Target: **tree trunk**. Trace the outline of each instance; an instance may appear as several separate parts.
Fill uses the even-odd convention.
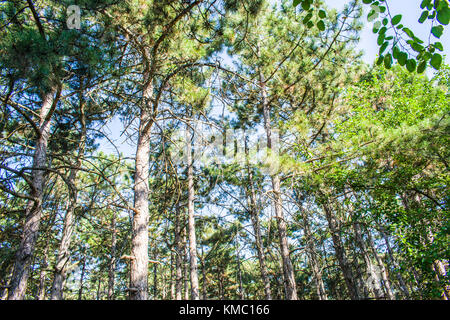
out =
[[[354,221],[353,226],[356,240],[361,250],[362,255],[365,262],[366,267],[369,277],[367,285],[369,286],[370,291],[373,291],[376,299],[384,298],[384,294],[381,286],[381,282],[378,273],[373,264],[366,245],[364,240],[361,234],[361,228],[359,223],[355,222]]]
[[[109,266],[108,275],[108,300],[114,300],[114,293],[115,279],[116,261],[117,241],[116,236],[117,238],[116,221],[116,216],[115,212],[113,212],[113,216],[111,222],[111,235],[112,233],[111,242],[111,250]]]
[[[263,283],[264,287],[265,299],[270,301],[272,298],[270,284],[265,259],[264,248],[262,240],[259,217],[257,209],[257,204],[253,181],[253,174],[249,164],[249,157],[247,145],[247,141],[245,139],[245,145],[246,163],[247,171],[248,183],[246,187],[247,191],[247,196],[250,216],[253,229],[255,236],[255,241],[260,269],[261,276]]]
[[[271,174],[272,186],[273,190],[275,214],[277,221],[279,239],[281,256],[282,258],[284,283],[286,295],[286,299],[291,300],[297,300],[297,294],[294,270],[290,257],[289,248],[286,231],[286,222],[284,218],[280,188],[280,178],[277,172]],[[270,152],[274,152],[273,145],[271,122],[270,109],[267,99],[267,93],[265,87],[265,83],[261,72],[260,75],[260,82],[262,98],[262,102],[264,121],[264,127],[266,132],[267,142],[267,147]]]
[[[319,300],[328,300],[325,288],[322,277],[322,273],[320,269],[320,266],[317,260],[316,253],[314,246],[313,237],[310,226],[308,217],[306,211],[301,207],[302,203],[299,203],[299,206],[302,216],[303,223],[306,241],[307,251],[308,259],[309,257],[310,266],[313,272],[314,278],[316,285],[316,289]]]
[[[86,268],[86,258],[84,255],[82,258],[82,266],[80,278],[79,284],[78,299],[78,300],[82,300],[84,285],[84,280]]]
[[[399,283],[400,290],[402,291],[407,299],[410,299],[410,293],[406,284],[401,274],[399,265],[394,257],[393,252],[390,245],[389,240],[387,236],[384,232],[381,232],[381,233],[386,245],[388,255],[391,262],[396,270],[396,276]]]
[[[186,235],[186,226],[184,226],[183,229],[183,259],[184,257],[183,265],[183,269],[184,289],[184,299],[187,300],[189,299],[189,279],[187,275],[187,273],[189,262],[188,249],[188,245]]]
[[[134,213],[132,227],[132,240],[130,276],[130,300],[148,300],[148,250],[149,244],[148,233],[149,211],[148,199],[149,197],[149,187],[148,183],[151,128],[153,121],[149,103],[152,96],[153,88],[147,77],[145,77],[147,84],[144,88],[143,93],[144,102],[141,111],[135,163],[134,198]]]
[[[45,247],[41,266],[40,270],[39,283],[38,291],[36,297],[37,300],[44,300],[45,298],[45,294],[46,270],[48,266],[48,244],[49,246],[48,242],[46,247]]]
[[[44,184],[44,178],[47,155],[47,149],[51,126],[51,118],[59,96],[60,88],[53,87],[44,95],[39,117],[39,135],[36,141],[33,162],[32,185],[31,195],[36,201],[29,200],[26,207],[24,227],[19,247],[16,255],[13,273],[9,287],[8,300],[24,300],[29,274],[30,265],[37,241],[42,213],[42,199]]]
[[[176,253],[175,258],[176,271],[175,288],[175,300],[182,300],[183,275],[183,256],[182,252],[183,248],[181,236],[181,231],[180,210],[178,205],[176,209],[175,226],[175,249]]]
[[[441,283],[443,287],[442,298],[444,300],[449,300],[450,298],[450,285],[448,284],[448,280],[446,281],[444,280],[448,278],[447,273],[444,265],[441,260],[436,260],[433,264],[433,269],[436,275],[436,279],[440,285]]]
[[[206,288],[207,288],[206,268],[205,263],[205,257],[203,252],[203,248],[202,246],[201,254],[201,258],[202,276],[202,300],[206,300],[207,298]]]
[[[352,271],[349,263],[346,256],[344,247],[339,233],[338,226],[336,219],[328,206],[328,204],[324,204],[323,207],[325,212],[332,238],[333,244],[338,262],[341,269],[343,273],[344,279],[351,299],[356,300],[360,299],[360,297],[357,286],[355,282],[355,278]]]
[[[239,242],[239,238],[237,235],[236,240],[236,255],[237,269],[237,273],[239,288],[239,297],[242,301],[244,298],[244,293],[242,279],[242,274],[240,257]],[[239,229],[238,232],[239,234]]]
[[[57,257],[51,294],[51,300],[63,300],[63,295],[64,283],[66,279],[70,258],[70,248],[73,232],[75,228],[75,210],[77,203],[78,189],[77,191],[76,183],[77,175],[82,165],[82,160],[84,155],[86,142],[86,124],[84,110],[84,103],[83,100],[80,104],[80,116],[81,132],[80,143],[78,151],[77,160],[74,168],[71,168],[68,180],[69,186],[69,202],[64,221],[63,232],[59,248]]]
[[[186,132],[187,149],[186,150],[187,159],[188,191],[188,222],[189,244],[190,266],[191,297],[192,300],[199,300],[198,270],[197,269],[197,250],[195,229],[194,206],[194,199],[195,193],[194,189],[193,166],[192,147],[193,133],[189,136],[188,129],[187,127]]]
[[[382,276],[383,283],[387,297],[390,300],[395,300],[395,296],[392,290],[391,285],[385,265],[382,260],[377,251],[375,247],[375,244],[372,237],[370,230],[367,230],[368,239],[370,247],[371,247],[379,268],[380,268],[381,278]]]

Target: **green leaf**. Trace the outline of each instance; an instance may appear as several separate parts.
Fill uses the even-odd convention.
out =
[[[301,0],[295,0],[293,1],[293,5],[294,7],[298,6],[299,3],[300,5]]]
[[[374,34],[378,33],[379,29],[380,29],[382,24],[381,23],[380,21],[376,21],[374,24],[373,29],[373,33],[376,33]]]
[[[377,44],[380,46],[384,43],[385,39],[385,35],[384,33],[380,33],[377,39]]]
[[[425,21],[428,17],[429,13],[428,11],[426,11],[422,12],[422,13],[418,21],[420,22],[418,23],[422,23],[421,24],[425,22]]]
[[[448,6],[438,11],[437,15],[437,19],[440,23],[444,25],[448,25],[449,24],[450,16],[450,9]]]
[[[408,57],[406,53],[404,52],[400,52],[398,55],[398,59],[397,59],[400,65],[403,66],[405,65],[407,61],[407,57]]]
[[[396,25],[397,24],[401,21],[402,17],[402,15],[400,14],[395,16],[394,16],[391,21],[392,25]]]
[[[326,17],[326,12],[324,10],[320,10],[318,15],[319,15],[320,18],[323,19]]]
[[[391,54],[389,54],[385,56],[384,60],[384,64],[387,69],[390,69],[392,65],[392,58]]]
[[[411,44],[411,48],[415,51],[419,53],[423,51],[424,47],[416,42],[412,42]]]
[[[312,14],[310,11],[305,17],[303,20],[303,24],[307,24],[310,20],[312,18]]]
[[[437,42],[433,44],[434,47],[439,50],[442,51],[444,50],[443,46],[441,42]]]
[[[416,70],[416,66],[417,64],[415,59],[408,59],[406,63],[406,67],[409,72],[414,72]]]
[[[384,60],[384,56],[382,55],[380,55],[376,62],[376,65],[381,65],[381,62],[382,64]]]
[[[439,54],[437,53],[433,55],[431,59],[430,63],[437,71],[440,67],[442,62],[442,56]]]
[[[431,4],[431,0],[423,0],[420,6],[421,9],[423,9]]]
[[[324,31],[325,29],[325,24],[323,20],[320,20],[317,24],[317,26],[320,31]]]
[[[386,49],[389,43],[387,40],[386,43],[385,41],[381,47],[380,47],[379,51],[379,55],[382,55]]]
[[[371,22],[377,18],[379,14],[375,10],[371,10],[368,15],[367,18],[368,21]]]
[[[405,27],[402,29],[410,38],[414,39],[413,38],[415,37],[414,34],[409,28]]]
[[[424,72],[426,68],[427,64],[427,62],[425,61],[423,61],[418,65],[417,72],[420,74]]]
[[[398,47],[395,46],[392,51],[393,51],[393,58],[397,60],[398,60],[401,52],[400,51],[398,48]]]
[[[301,5],[302,7],[302,9],[306,11],[310,9],[310,5],[311,5],[309,1],[302,1]]]
[[[442,36],[444,28],[442,27],[444,26],[438,25],[440,26],[436,26],[431,29],[431,33],[437,38],[440,38]]]

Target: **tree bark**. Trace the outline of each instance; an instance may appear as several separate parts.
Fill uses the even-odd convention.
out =
[[[44,94],[39,117],[39,134],[36,140],[33,163],[31,195],[36,201],[28,201],[25,213],[25,221],[22,235],[19,247],[16,255],[12,278],[9,287],[8,300],[20,300],[24,299],[30,270],[30,265],[35,248],[38,236],[42,213],[42,199],[44,184],[44,177],[47,158],[47,150],[51,127],[51,118],[59,96],[60,87],[54,87]]]
[[[183,248],[181,236],[181,232],[182,228],[181,229],[180,213],[180,209],[177,205],[176,211],[175,224],[175,248],[176,252],[175,259],[176,270],[175,289],[175,300],[182,300],[183,275],[183,256],[182,252]]]
[[[70,259],[70,247],[73,233],[76,223],[75,214],[75,210],[77,203],[78,192],[76,184],[77,175],[82,165],[82,160],[84,155],[86,143],[86,135],[87,133],[83,99],[81,97],[80,110],[80,116],[81,132],[80,143],[75,167],[70,169],[70,172],[68,180],[69,186],[69,202],[64,221],[63,231],[56,262],[51,294],[51,300],[63,300],[63,291]]]
[[[294,270],[290,257],[289,247],[286,230],[287,230],[282,207],[282,202],[280,188],[280,178],[278,173],[272,173],[271,176],[272,185],[274,200],[273,200],[277,222],[279,240],[281,256],[282,257],[284,285],[286,294],[286,299],[291,300],[297,300],[297,294]],[[266,132],[267,142],[267,147],[270,152],[274,152],[273,145],[271,122],[270,109],[267,99],[267,92],[266,92],[264,79],[261,72],[260,75],[260,84],[261,88],[262,102],[264,121],[264,127]]]
[[[145,77],[147,83],[143,91],[143,96],[144,102],[141,111],[135,163],[134,196],[134,213],[132,227],[132,240],[130,276],[130,300],[148,300],[148,253],[149,243],[148,234],[149,212],[148,197],[149,199],[149,183],[148,185],[149,169],[150,141],[151,135],[151,125],[153,121],[152,115],[150,109],[150,101],[153,89],[148,76]]]
[[[319,263],[317,260],[315,248],[314,249],[313,237],[310,226],[308,217],[306,211],[301,207],[301,203],[299,203],[299,206],[302,216],[303,223],[306,241],[307,251],[308,259],[309,257],[310,266],[313,272],[314,278],[316,285],[316,289],[319,300],[328,300],[328,299],[323,281]]]
[[[45,298],[45,294],[46,270],[48,266],[48,242],[46,247],[45,247],[43,256],[39,278],[39,285],[36,297],[37,300],[44,300]]]
[[[78,300],[82,300],[84,285],[84,280],[86,268],[86,258],[84,255],[82,258],[82,266],[80,278],[79,284],[78,299]]]
[[[186,150],[187,160],[188,196],[188,222],[189,244],[190,266],[191,297],[192,300],[199,300],[198,272],[197,267],[197,247],[195,230],[194,205],[194,200],[195,192],[194,188],[193,167],[192,147],[193,133],[189,136],[188,132],[189,130],[187,128],[186,133],[187,148]]]
[[[375,269],[374,264],[373,264],[366,245],[361,233],[361,228],[359,222],[353,222],[353,226],[356,240],[360,248],[366,266],[367,272],[369,276],[368,283],[370,291],[373,291],[376,299],[384,298],[384,294],[381,286],[381,282],[378,274]]]
[[[387,297],[390,300],[395,300],[395,296],[392,290],[391,285],[385,265],[382,260],[377,251],[375,247],[375,244],[372,237],[370,230],[367,230],[368,239],[369,243],[378,265],[380,269],[381,276],[383,281],[383,283]]]
[[[396,270],[396,276],[399,283],[399,284],[400,289],[408,300],[410,297],[410,293],[406,284],[401,274],[398,263],[397,262],[394,257],[393,252],[390,245],[389,240],[387,236],[384,232],[381,232],[381,233],[386,245],[388,255],[391,262]]]
[[[184,299],[187,300],[189,299],[189,277],[187,276],[187,272],[189,263],[188,246],[186,235],[186,226],[184,226],[183,229],[183,270],[184,290]]]
[[[247,171],[248,183],[246,187],[249,210],[252,226],[254,233],[255,237],[255,241],[260,269],[261,276],[263,283],[264,287],[265,299],[270,301],[272,298],[271,289],[265,259],[264,248],[262,240],[259,217],[257,209],[256,193],[255,193],[253,181],[253,174],[249,164],[249,157],[247,143],[245,139],[245,145],[246,163]]]
[[[108,300],[114,300],[115,273],[116,267],[117,236],[116,223],[116,215],[114,211],[113,214],[111,222],[111,249],[109,266],[108,275]]]
[[[338,262],[343,274],[346,285],[351,299],[356,300],[360,299],[359,291],[355,282],[355,278],[352,271],[349,263],[346,256],[344,247],[341,238],[339,234],[338,225],[336,219],[332,213],[328,205],[326,202],[323,206],[328,224],[331,233],[333,244]]]

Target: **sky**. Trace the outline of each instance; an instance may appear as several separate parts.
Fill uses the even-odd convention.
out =
[[[420,6],[421,0],[389,0],[389,4],[391,15],[402,14],[403,16],[401,23],[409,28],[421,39],[427,42],[430,34],[430,24],[425,23],[421,24],[418,22],[421,12]],[[372,64],[376,58],[379,48],[377,44],[377,36],[372,31],[373,23],[367,22],[368,6],[364,6],[365,13],[362,19],[364,26],[360,36],[360,41],[356,48],[364,52],[363,59],[367,64]],[[123,125],[118,118],[114,118],[110,123],[105,126],[104,130],[109,139],[113,141],[121,152],[127,157],[133,157],[135,152],[135,145],[129,141],[125,141],[126,134],[122,135],[122,131]],[[450,28],[446,28],[443,35],[439,41],[443,44],[445,49],[443,53],[446,63],[449,63]],[[350,1],[348,0],[324,0],[329,7],[340,10]],[[115,153],[116,149],[105,139],[101,139],[100,144],[100,150],[106,153]],[[432,76],[433,70],[430,66],[427,71],[428,76]]]
[[[411,29],[416,35],[418,37],[427,43],[430,33],[431,25],[427,22],[420,24],[418,20],[422,12],[420,8],[420,4],[423,0],[390,0],[388,2],[392,17],[398,14],[402,14],[402,18],[401,23]],[[367,22],[368,5],[364,5],[365,13],[362,20],[364,24],[364,27],[360,36],[361,37],[358,48],[364,51],[364,56],[363,58],[365,62],[371,64],[375,59],[379,50],[377,43],[377,36],[372,31],[373,23]],[[450,63],[449,57],[450,29],[446,28],[442,37],[438,40],[445,46],[443,54],[446,55],[446,64]],[[338,9],[342,9],[349,0],[325,0],[325,3],[330,7]],[[432,76],[432,72],[427,74]]]

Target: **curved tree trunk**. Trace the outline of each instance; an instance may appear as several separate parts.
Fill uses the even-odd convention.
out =
[[[32,184],[32,189],[30,194],[35,200],[29,200],[26,207],[25,218],[21,240],[16,256],[14,266],[13,273],[9,287],[8,300],[22,300],[25,296],[30,265],[37,241],[42,212],[42,199],[44,184],[44,177],[47,158],[47,149],[51,126],[51,118],[55,107],[59,97],[60,87],[54,87],[44,95],[42,105],[40,112],[39,129],[40,133],[36,141],[33,161]]]

